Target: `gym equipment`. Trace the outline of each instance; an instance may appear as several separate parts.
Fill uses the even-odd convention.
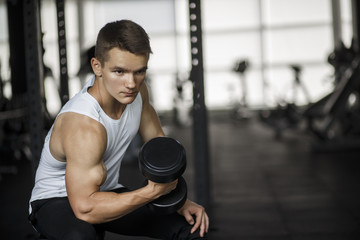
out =
[[[329,56],[327,61],[335,68],[334,84],[335,86],[333,91],[317,101],[300,108],[293,104],[288,103],[284,104],[283,109],[278,109],[270,111],[260,111],[260,119],[264,122],[277,130],[277,137],[283,128],[294,128],[299,126],[301,122],[305,122],[306,130],[316,137],[311,149],[316,152],[323,151],[333,151],[356,150],[360,149],[360,57],[359,52],[356,47],[356,42],[354,38],[351,45],[348,49],[342,42]],[[294,67],[293,71],[298,71]]]
[[[298,93],[297,89],[300,87],[305,97],[308,104],[311,103],[311,98],[309,93],[303,82],[300,77],[302,69],[301,66],[297,65],[290,65],[290,67],[293,71],[294,73],[293,92],[293,104],[296,104],[297,100],[297,93]]]
[[[242,94],[240,102],[236,103],[231,112],[231,117],[232,117],[237,120],[247,119],[251,117],[251,112],[249,108],[248,109],[247,94],[247,84],[245,74],[249,66],[249,61],[245,59],[240,59],[242,60],[237,61],[234,68],[233,67],[233,71],[239,74]]]
[[[56,0],[57,19],[58,35],[59,58],[60,68],[60,94],[62,106],[69,100],[69,93],[68,78],[67,55],[66,41],[65,18],[65,0]]]
[[[170,214],[182,207],[186,200],[187,196],[187,186],[183,177],[181,176],[185,170],[186,166],[186,153],[184,147],[179,142],[172,138],[166,137],[158,137],[152,139],[144,144],[141,149],[139,155],[139,168],[143,175],[149,180],[159,183],[168,183],[178,179],[177,188],[168,194],[164,195],[148,204],[149,208],[158,213],[165,214]]]
[[[359,103],[360,83],[359,79],[360,75],[360,56],[356,56],[353,60],[340,79],[333,92],[321,100],[321,106],[315,105],[308,109],[304,114],[308,120],[309,130],[317,136],[321,142],[328,142],[337,138],[342,140],[341,144],[352,145],[358,145],[360,142],[360,107]],[[352,141],[346,143],[344,143],[348,140]]]
[[[360,143],[360,83],[359,79],[360,75],[360,56],[357,47],[357,42],[354,38],[349,49],[342,43],[329,55],[328,62],[335,68],[335,86],[332,92],[307,109],[304,114],[307,120],[309,130],[317,137],[318,142],[313,145],[313,150],[320,151],[354,149],[359,149]]]
[[[174,122],[176,126],[183,127],[187,127],[191,125],[192,124],[192,120],[191,115],[193,106],[192,91],[192,82],[190,81],[188,76],[182,76],[181,77],[179,73],[176,73],[176,94],[174,95],[173,102],[173,116]]]
[[[259,117],[262,122],[271,127],[275,130],[275,139],[281,139],[283,130],[291,128],[296,128],[302,119],[302,107],[296,105],[297,100],[298,96],[298,89],[301,89],[307,101],[307,105],[311,104],[310,96],[307,90],[300,77],[302,69],[301,66],[293,64],[289,66],[293,72],[294,76],[293,82],[292,97],[292,102],[278,101],[276,108],[269,110],[263,110],[259,112]]]
[[[204,83],[203,43],[201,7],[201,0],[189,0],[189,13],[191,57],[191,67],[190,78],[193,83],[193,107],[192,111],[193,119],[193,138],[194,160],[194,171],[195,197],[196,201],[209,211],[208,213],[211,217],[210,209],[211,211],[211,188],[210,184],[211,180],[210,169],[210,162],[208,136],[208,131],[207,110],[205,98]]]
[[[339,43],[329,55],[327,60],[329,64],[333,66],[335,71],[335,83],[337,83],[340,81],[341,77],[356,56],[357,52],[356,47],[357,49],[357,42],[353,37],[351,45],[348,49],[343,42],[344,41],[340,41]]]

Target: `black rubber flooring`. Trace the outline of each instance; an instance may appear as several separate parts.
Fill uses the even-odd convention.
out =
[[[314,138],[306,134],[287,130],[281,140],[275,140],[273,131],[254,118],[246,121],[236,121],[228,119],[226,115],[209,115],[209,141],[211,168],[211,184],[212,208],[211,229],[208,239],[285,240],[351,240],[360,239],[360,152],[352,151],[314,153],[309,150]],[[36,239],[36,234],[27,220],[27,203],[32,186],[31,163],[25,160],[13,160],[1,155],[0,166],[16,165],[17,174],[1,174],[0,187],[0,239]],[[192,127],[175,127],[165,118],[164,125],[168,135],[176,138],[184,144],[188,155],[188,166],[184,176],[188,184],[190,198],[194,197],[194,173],[192,153]],[[124,162],[125,172],[122,176],[124,182],[131,182],[130,177],[140,180],[137,176],[136,163]],[[118,236],[107,232],[105,240],[120,239],[144,239],[146,238]]]

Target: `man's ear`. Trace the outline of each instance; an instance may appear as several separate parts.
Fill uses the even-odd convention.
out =
[[[91,60],[91,65],[94,73],[97,77],[101,77],[102,75],[102,71],[101,71],[102,69],[100,61],[96,58],[93,57]]]

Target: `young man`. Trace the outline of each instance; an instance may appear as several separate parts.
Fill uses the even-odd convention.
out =
[[[149,57],[151,50],[148,36],[142,27],[129,20],[123,20],[106,24],[99,32],[96,44],[95,57],[90,61],[95,76],[88,81],[84,88],[63,107],[57,117],[45,140],[41,158],[36,174],[35,184],[30,201],[30,219],[36,230],[49,239],[96,239],[96,232],[104,230],[129,235],[139,235],[165,239],[198,239],[207,235],[209,220],[204,208],[189,200],[174,215],[157,215],[149,210],[145,205],[155,199],[170,192],[176,187],[177,181],[167,184],[160,184],[150,181],[146,186],[134,191],[126,190],[118,181],[121,161],[129,144],[138,132],[145,141],[164,135],[157,114],[149,102],[148,91],[144,83]]]

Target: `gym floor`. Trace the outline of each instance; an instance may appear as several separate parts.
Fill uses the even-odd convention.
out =
[[[281,140],[275,140],[273,131],[259,122],[255,117],[245,121],[233,121],[226,114],[209,113],[209,137],[212,184],[212,227],[209,235],[210,239],[285,240],[333,240],[360,239],[360,164],[359,151],[316,153],[309,151],[314,138],[299,131],[286,131]],[[18,174],[1,174],[0,187],[0,239],[36,239],[36,234],[27,221],[27,203],[32,186],[31,163],[25,160],[12,160],[2,154],[0,166],[16,165]],[[190,198],[194,197],[191,131],[190,127],[174,127],[166,118],[163,122],[169,135],[181,141],[188,152],[188,166],[184,176],[187,180]],[[149,239],[147,238],[130,238],[107,233],[105,240],[120,239]]]

